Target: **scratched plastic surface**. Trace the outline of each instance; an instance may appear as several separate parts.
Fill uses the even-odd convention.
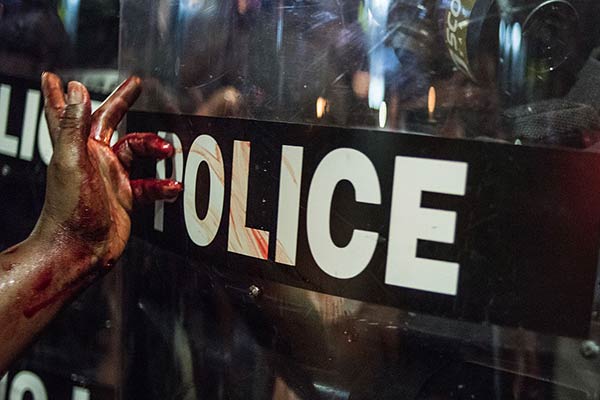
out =
[[[445,43],[444,18],[452,5],[451,1],[323,0],[192,0],[170,1],[130,0],[122,2],[120,72],[135,72],[144,78],[145,92],[135,106],[137,110],[379,129],[384,131],[576,148],[594,146],[597,104],[588,91],[594,81],[578,74],[598,42],[596,1],[574,2],[580,31],[574,32],[572,12],[560,5],[556,15],[547,17],[554,48],[529,37],[529,53],[520,34],[525,27],[535,31],[515,9],[532,10],[543,2],[505,2],[504,24],[489,32],[484,29],[468,50],[475,55],[467,68],[453,60]],[[152,246],[137,236],[125,255],[125,359],[124,394],[127,399],[495,399],[600,399],[600,360],[582,356],[587,351],[581,340],[444,319],[337,297],[243,276],[231,276],[214,268],[209,259],[202,261]],[[600,339],[599,322],[595,313],[590,339]],[[261,291],[252,295],[253,285]]]
[[[595,134],[598,124],[595,91],[598,61],[586,62],[598,44],[597,1],[576,0],[571,3],[513,0],[492,4],[491,0],[465,1],[465,14],[472,8],[470,19],[453,12],[460,3],[455,0],[339,0],[335,1],[267,0],[183,0],[175,2],[124,2],[121,64],[122,70],[140,73],[146,80],[146,91],[137,105],[140,109],[181,113],[372,128],[432,134],[447,137],[483,138],[513,143],[559,145],[578,148],[591,146],[596,140]],[[579,74],[585,64],[589,73]]]
[[[580,341],[563,338],[538,335],[531,332],[456,322],[299,289],[260,280],[228,275],[212,267],[210,262],[197,262],[149,244],[136,237],[129,247],[124,259],[128,267],[125,273],[125,298],[127,367],[124,388],[126,398],[155,399],[491,399],[597,399],[598,362],[587,360],[580,355]],[[252,295],[249,289],[253,285],[260,289],[259,295]]]

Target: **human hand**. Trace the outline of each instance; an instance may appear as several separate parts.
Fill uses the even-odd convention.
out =
[[[33,235],[63,249],[74,258],[87,258],[86,262],[77,264],[89,267],[110,267],[123,251],[130,234],[130,213],[134,202],[151,202],[155,200],[175,198],[182,189],[182,184],[171,180],[146,179],[130,181],[128,170],[134,157],[166,158],[173,155],[173,146],[152,133],[136,133],[125,136],[111,148],[109,144],[116,127],[140,93],[140,78],[130,77],[92,114],[88,90],[79,82],[70,82],[65,96],[60,78],[50,72],[42,75],[42,88],[45,100],[45,111],[54,151],[48,170],[46,198],[43,210]]]
[[[89,95],[84,85],[70,81],[66,97],[60,79],[55,75],[46,72],[42,77],[46,117],[54,151],[48,170],[45,203],[39,220],[31,235],[25,240],[0,253],[0,354],[0,377],[10,364],[71,298],[110,268],[123,251],[130,234],[130,213],[133,203],[174,198],[182,189],[182,184],[173,181],[151,179],[129,180],[128,170],[134,157],[164,158],[171,156],[174,150],[171,145],[153,134],[141,133],[127,135],[111,148],[109,143],[116,126],[140,93],[140,78],[128,78],[92,115]]]

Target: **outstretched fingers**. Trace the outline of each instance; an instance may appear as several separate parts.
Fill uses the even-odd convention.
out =
[[[183,189],[182,183],[171,180],[153,179],[139,179],[130,181],[134,202],[140,204],[148,204],[158,200],[174,200]]]
[[[130,169],[132,163],[135,158],[144,158],[163,159],[173,156],[174,150],[172,144],[153,133],[133,133],[125,136],[118,141],[112,148],[117,157],[126,170]],[[148,204],[158,200],[174,200],[183,189],[183,185],[179,182],[173,180],[151,179],[137,179],[130,181],[134,202],[140,204]]]
[[[114,130],[130,107],[138,97],[141,91],[141,78],[132,76],[121,84],[104,102],[93,114],[92,119],[92,126],[90,136],[99,141],[109,144]]]
[[[174,149],[171,144],[153,133],[134,133],[126,135],[122,138],[113,146],[113,150],[124,167],[129,170],[132,162],[135,157],[142,157],[147,158],[162,159],[170,157],[174,154]]]

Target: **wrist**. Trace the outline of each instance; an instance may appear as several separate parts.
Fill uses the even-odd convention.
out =
[[[73,280],[77,279],[88,271],[94,268],[99,262],[99,255],[100,251],[96,247],[89,244],[80,238],[71,230],[50,218],[46,218],[42,216],[29,237],[24,243],[31,248],[31,252],[42,255],[39,261],[39,265],[59,270],[62,275],[68,276]]]
[[[36,321],[44,315],[49,315],[55,312],[79,291],[93,282],[103,271],[89,247],[58,230],[53,235],[44,230],[49,226],[38,225],[28,239],[8,249],[0,254],[0,287],[4,287],[0,301],[0,309],[3,305],[9,308],[14,321],[23,318],[29,320],[35,317]]]

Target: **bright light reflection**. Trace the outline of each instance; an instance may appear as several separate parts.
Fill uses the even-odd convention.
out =
[[[522,36],[521,34],[522,32],[520,24],[517,22],[513,25],[512,32],[512,48],[515,53],[519,51],[521,47],[521,40]]]
[[[510,69],[510,75],[509,77],[511,85],[511,93],[517,94],[522,92],[525,84],[525,51],[522,40],[522,26],[517,22],[512,25],[512,35],[511,39],[512,49]]]
[[[179,9],[180,13],[192,13],[197,11],[197,10],[205,7],[205,0],[180,0],[179,5]]]
[[[390,0],[366,0],[365,4],[369,12],[368,25],[368,35],[370,52],[369,53],[369,71],[371,75],[368,97],[369,107],[376,110],[379,110],[384,98],[385,90],[386,52],[385,42],[388,11],[390,4]]]
[[[370,5],[369,9],[372,10],[373,16],[379,21],[377,22],[382,22],[383,19],[387,19],[388,12],[390,0],[371,0],[369,5]]]
[[[382,101],[379,108],[379,124],[380,128],[384,128],[386,126],[387,118],[387,105],[385,101]]]
[[[500,20],[499,29],[499,39],[500,43],[504,43],[504,39],[506,36],[506,30],[507,28],[504,19],[502,19]]]
[[[372,75],[369,85],[369,93],[368,95],[369,107],[373,109],[378,110],[383,101],[385,92],[384,81],[383,73],[382,75]]]
[[[321,119],[325,113],[327,104],[327,100],[322,97],[318,97],[316,103],[316,115],[318,119]]]
[[[436,91],[435,89],[432,85],[429,89],[428,96],[428,106],[429,120],[433,120],[435,108],[436,106]]]
[[[64,24],[66,32],[74,43],[77,37],[77,31],[79,19],[80,0],[67,0],[64,4],[65,9]]]

